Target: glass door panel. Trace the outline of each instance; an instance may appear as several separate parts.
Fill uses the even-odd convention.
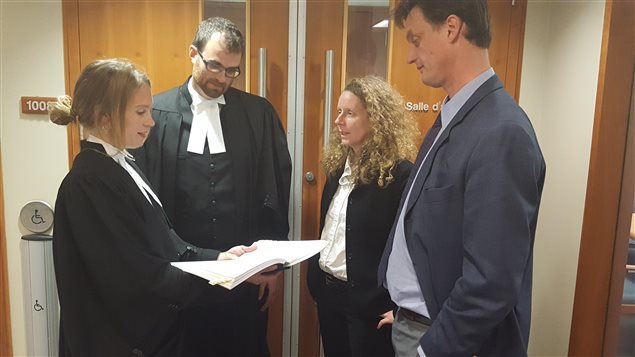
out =
[[[347,35],[345,57],[346,55],[345,79],[344,83],[348,83],[351,79],[373,74],[383,78],[387,78],[389,15],[389,0],[366,1],[360,0],[349,0],[348,5]]]

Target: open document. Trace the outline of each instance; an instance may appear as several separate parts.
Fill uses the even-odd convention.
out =
[[[220,285],[230,290],[253,275],[272,265],[279,264],[283,267],[289,267],[303,261],[320,252],[326,246],[326,241],[317,240],[284,241],[260,240],[254,243],[258,248],[252,252],[246,253],[234,260],[210,261],[172,262],[172,265],[184,271],[208,280],[211,285]]]

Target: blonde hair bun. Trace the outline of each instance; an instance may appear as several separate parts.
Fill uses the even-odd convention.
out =
[[[56,103],[54,103],[49,111],[49,117],[52,122],[59,125],[66,125],[76,120],[76,118],[72,112],[72,98],[67,95],[62,95],[64,96],[59,96]]]

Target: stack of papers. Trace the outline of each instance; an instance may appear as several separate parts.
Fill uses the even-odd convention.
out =
[[[208,280],[211,285],[220,285],[230,290],[253,275],[272,265],[279,264],[284,267],[289,267],[303,261],[320,252],[326,245],[326,241],[318,240],[283,241],[261,240],[254,243],[258,248],[252,252],[246,253],[234,260],[210,261],[173,262],[172,265],[184,271]]]

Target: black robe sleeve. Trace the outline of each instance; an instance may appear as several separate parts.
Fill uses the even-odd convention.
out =
[[[289,200],[291,176],[291,160],[287,144],[286,136],[280,120],[273,107],[268,103],[267,109],[264,114],[263,143],[258,162],[260,177],[257,181],[258,186],[257,191],[262,194],[261,200],[261,211],[259,218],[258,235],[260,239],[267,239],[286,240],[289,232],[288,214],[289,210]]]
[[[171,338],[168,333],[176,320],[177,313],[183,306],[195,301],[201,290],[208,286],[207,282],[170,265],[171,261],[178,260],[179,255],[169,231],[133,181],[113,160],[100,154],[82,152],[60,188],[56,203],[54,240],[53,244],[55,268],[61,307],[61,318],[68,350],[75,354],[97,355],[108,351],[120,353],[116,346],[126,346],[151,352],[167,338]]]

